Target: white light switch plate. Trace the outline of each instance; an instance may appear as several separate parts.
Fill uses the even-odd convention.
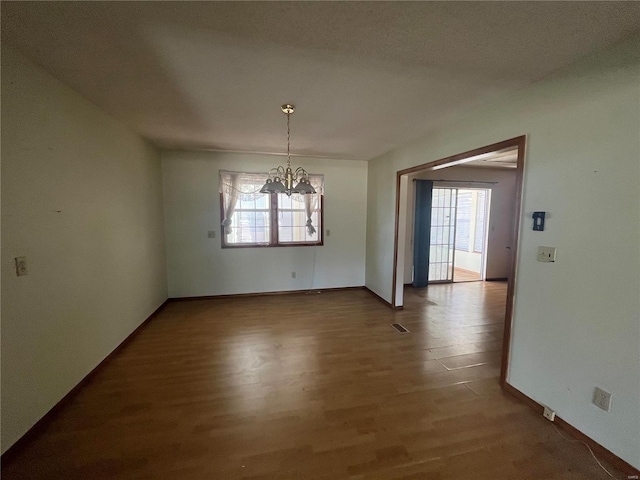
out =
[[[555,262],[556,258],[556,247],[538,246],[537,261],[546,263]]]

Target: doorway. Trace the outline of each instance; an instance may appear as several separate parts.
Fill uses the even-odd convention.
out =
[[[491,158],[501,163],[507,155],[514,155],[513,168],[515,179],[512,197],[510,243],[501,247],[506,259],[506,270],[507,290],[501,365],[500,382],[503,386],[507,378],[515,288],[518,242],[521,212],[522,185],[524,170],[524,161],[526,137],[521,136],[466,152],[398,171],[396,182],[396,213],[394,243],[394,257],[392,285],[392,307],[402,308],[404,301],[404,292],[405,274],[408,266],[405,261],[408,248],[415,248],[416,244],[409,247],[406,229],[408,216],[408,206],[413,204],[408,200],[409,176],[421,172],[432,172],[439,169],[478,161],[482,159]],[[440,178],[431,174],[426,177],[435,182]],[[501,211],[498,218],[505,217]],[[446,258],[447,266],[450,260]],[[486,239],[486,227],[484,233]]]

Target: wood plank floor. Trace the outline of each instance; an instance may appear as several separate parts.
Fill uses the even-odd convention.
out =
[[[458,282],[479,281],[481,280],[481,276],[479,272],[474,272],[469,270],[458,268],[454,268],[453,282]]]
[[[357,290],[265,297],[172,302],[101,370],[54,418],[46,430],[2,468],[2,479],[288,479],[431,479],[602,479],[609,478],[594,462],[584,446],[561,438],[547,421],[498,387],[498,380],[506,285],[499,282],[475,282],[406,290],[404,311],[392,311],[365,290]],[[396,321],[411,331],[400,335],[389,326]]]

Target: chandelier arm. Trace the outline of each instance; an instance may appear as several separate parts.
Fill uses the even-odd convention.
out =
[[[285,169],[281,166],[277,166],[279,167],[274,167],[269,170],[268,176],[269,178],[280,177],[284,176],[285,172]]]
[[[295,178],[297,182],[298,179],[306,178],[308,177],[308,173],[306,171],[303,167],[297,167],[294,173],[294,180]]]

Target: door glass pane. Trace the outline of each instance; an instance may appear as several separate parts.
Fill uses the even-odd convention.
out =
[[[457,189],[453,188],[434,188],[432,198],[432,217],[430,237],[431,239],[429,265],[429,282],[453,281],[453,256],[455,232],[456,204],[456,199]]]

